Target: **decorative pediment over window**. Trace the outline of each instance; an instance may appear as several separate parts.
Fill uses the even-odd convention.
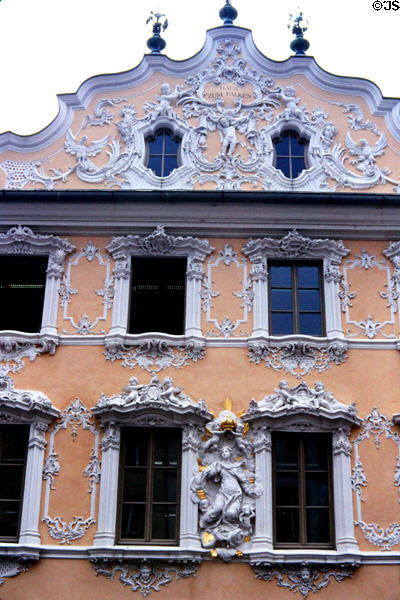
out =
[[[121,393],[110,397],[103,395],[91,411],[102,419],[115,419],[121,422],[128,421],[134,424],[152,425],[163,426],[182,425],[192,418],[200,422],[211,417],[203,399],[197,403],[183,393],[179,386],[175,386],[172,378],[166,376],[162,382],[154,376],[148,384],[139,384],[137,377],[130,377],[128,385]]]
[[[8,375],[9,369],[2,367],[0,369],[0,421],[6,423],[18,422],[19,423],[29,423],[38,419],[48,423],[60,414],[59,410],[53,407],[51,402],[41,391],[27,390],[18,390],[14,388],[14,380]]]
[[[267,396],[259,402],[252,400],[243,418],[252,421],[262,418],[266,419],[272,423],[278,423],[285,426],[291,426],[295,429],[310,431],[318,425],[319,428],[331,430],[341,426],[359,426],[362,421],[357,415],[354,402],[349,407],[339,401],[327,390],[322,382],[316,382],[312,389],[303,381],[295,387],[290,388],[287,381],[281,381],[273,393]],[[304,417],[304,424],[298,419]]]

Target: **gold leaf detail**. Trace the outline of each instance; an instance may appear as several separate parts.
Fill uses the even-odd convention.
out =
[[[216,550],[214,549],[212,550],[210,550],[210,554],[212,558],[217,558],[218,555]]]
[[[196,491],[197,495],[200,500],[206,499],[206,494],[204,490],[201,489]]]
[[[210,543],[214,542],[215,538],[214,535],[206,531],[202,534],[202,538],[205,545],[209,545]]]
[[[226,397],[224,404],[224,410],[231,411],[232,411],[232,403],[229,397]]]
[[[242,436],[244,438],[246,437],[249,431],[249,429],[250,427],[248,422],[247,421],[244,425],[244,428]]]
[[[236,550],[236,555],[237,557],[241,557],[243,556],[243,552],[238,550],[237,552]]]
[[[250,536],[246,536],[243,541],[246,543],[249,543],[251,541],[251,537]]]

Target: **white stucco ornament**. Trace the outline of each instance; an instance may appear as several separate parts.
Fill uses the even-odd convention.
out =
[[[199,528],[202,546],[210,550],[212,557],[219,557],[226,561],[230,561],[236,556],[241,556],[250,541],[253,530],[255,511],[254,499],[261,495],[262,489],[254,484],[255,466],[252,442],[247,438],[248,426],[231,411],[231,402],[227,399],[223,411],[204,427],[209,439],[201,444],[199,451],[199,472],[194,476],[191,487],[192,491],[192,500],[200,506]]]

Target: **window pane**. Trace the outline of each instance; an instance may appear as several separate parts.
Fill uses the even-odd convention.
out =
[[[176,155],[174,156],[165,156],[164,159],[164,171],[163,176],[165,177],[169,175],[174,169],[178,168],[178,164],[177,157]]]
[[[280,470],[289,469],[297,469],[298,463],[298,440],[296,436],[290,435],[283,436],[278,436],[274,437],[275,459],[276,468]]]
[[[149,155],[156,154],[162,154],[163,146],[163,135],[162,133],[156,137],[152,140],[148,140],[149,150]]]
[[[23,474],[24,470],[24,466],[1,465],[0,468],[0,499],[15,500],[19,500],[21,496]]]
[[[276,497],[276,504],[279,506],[299,506],[298,487],[298,472],[277,472],[275,482],[276,487],[275,491]]]
[[[300,333],[310,335],[322,336],[321,317],[320,313],[300,313],[299,317],[300,327]]]
[[[176,535],[176,506],[160,505],[153,505],[153,512],[152,535],[152,539],[175,539]]]
[[[165,135],[165,154],[171,154],[176,156],[179,148],[179,142],[167,133]]]
[[[150,169],[154,172],[156,176],[161,177],[162,175],[162,157],[160,156],[151,156],[150,154],[149,159],[147,167]]]
[[[298,294],[299,310],[301,311],[303,310],[320,311],[320,294],[319,290],[299,290]]]
[[[293,179],[299,176],[301,172],[305,169],[305,162],[303,158],[293,158],[291,159],[292,165],[292,177]]]
[[[318,266],[305,266],[299,265],[297,268],[298,284],[300,288],[306,287],[310,287],[319,288],[320,286],[319,270]]]
[[[286,310],[293,311],[292,290],[272,289],[271,292],[271,310]]]
[[[124,472],[123,497],[123,501],[140,502],[146,502],[146,492],[147,470],[134,468],[126,468]]]
[[[26,451],[29,434],[29,426],[25,425],[13,425],[9,426],[5,425],[0,427],[1,452],[0,457],[1,463],[11,462],[16,463],[24,462],[25,460]]]
[[[284,135],[278,140],[274,142],[275,149],[277,157],[282,155],[287,156],[289,155],[289,137],[288,135]]]
[[[133,429],[129,428],[124,431],[125,449],[125,466],[146,466],[148,458],[148,449],[149,431],[141,431],[137,429]]]
[[[305,477],[306,481],[306,506],[329,506],[329,494],[328,473],[316,473],[306,473]]]
[[[0,330],[13,330],[29,332],[39,332],[41,327],[48,257],[13,256],[0,256]]]
[[[20,502],[16,501],[2,501],[0,504],[0,535],[3,537],[16,537],[18,533],[18,529],[20,506]]]
[[[292,267],[288,265],[270,265],[270,281],[271,287],[288,288],[292,288]]]
[[[280,543],[295,543],[299,541],[299,510],[295,508],[276,508],[276,541]]]
[[[291,136],[291,155],[293,156],[297,156],[304,157],[305,151],[306,143],[304,140],[298,139],[295,135]]]
[[[155,442],[155,450],[154,465],[173,466],[178,464],[179,438],[179,434],[173,431],[167,431],[163,432],[159,432],[156,437]]]
[[[293,333],[293,317],[292,313],[281,313],[275,312],[271,314],[271,333],[274,335],[288,335]]]
[[[155,469],[154,474],[154,502],[176,502],[177,490],[177,471],[169,469]]]
[[[145,508],[145,505],[131,504],[125,504],[122,508],[121,531],[121,538],[131,538],[144,539]]]
[[[307,543],[330,543],[329,509],[318,509],[307,509]]]
[[[186,258],[143,258],[133,257],[132,262],[132,291],[129,333],[161,332],[179,335],[184,334],[184,323]]]
[[[317,469],[322,470],[327,470],[328,466],[328,448],[330,448],[330,444],[328,438],[317,435],[310,435],[304,439],[304,444],[305,466],[306,470],[313,470]]]
[[[282,171],[284,175],[288,178],[290,178],[290,159],[288,158],[277,157],[276,162],[276,168]]]

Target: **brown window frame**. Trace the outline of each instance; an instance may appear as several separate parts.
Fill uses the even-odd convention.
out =
[[[267,268],[268,270],[268,313],[269,331],[271,336],[296,335],[310,335],[316,337],[325,337],[326,333],[325,299],[324,294],[323,266],[323,262],[318,260],[268,260]],[[316,315],[317,311],[313,311],[299,310],[298,288],[298,279],[297,266],[314,266],[318,267],[319,279],[320,303],[321,334],[312,334],[300,333],[300,313],[312,313]],[[293,311],[288,310],[272,311],[272,289],[270,273],[271,266],[288,266],[292,267],[292,280],[293,300]],[[272,312],[293,313],[293,332],[290,334],[281,334],[272,332]],[[314,288],[300,288],[303,289],[316,289]]]
[[[156,428],[149,430],[149,442],[148,442],[145,513],[144,538],[124,538],[121,534],[123,498],[124,468],[123,459],[125,452],[125,441],[128,430],[139,430],[143,429],[133,426],[126,426],[121,429],[121,445],[119,467],[118,506],[117,514],[116,541],[117,544],[154,545],[179,545],[181,484],[182,448],[181,438],[182,430],[178,428]],[[154,489],[154,455],[156,436],[160,431],[164,432],[169,431],[177,434],[178,442],[177,488],[175,502],[156,502],[152,501]],[[152,507],[157,504],[167,505],[166,504],[176,505],[176,514],[175,539],[159,539],[151,537],[152,517]],[[172,467],[165,466],[165,470]]]
[[[2,535],[0,530],[0,542],[18,542],[20,533],[21,520],[23,505],[27,459],[29,438],[29,425],[20,423],[16,425],[0,424],[0,467],[4,464],[8,466],[21,466],[22,463],[3,462],[2,452],[3,444],[3,430],[17,427],[19,428],[26,427],[26,438],[25,449],[22,468],[21,479],[21,492],[19,498],[11,499],[3,499],[5,500],[18,501],[19,505],[18,524],[16,534],[15,536],[8,536]],[[0,497],[2,487],[0,483]]]
[[[284,548],[289,549],[303,548],[322,549],[335,549],[334,505],[333,482],[332,447],[332,435],[324,432],[312,433],[306,433],[282,431],[276,431],[272,433],[272,464],[273,510],[273,533],[274,547],[278,549]],[[330,541],[325,543],[306,542],[307,530],[307,525],[306,512],[307,508],[314,508],[311,506],[306,506],[305,466],[304,455],[304,439],[309,436],[317,435],[326,437],[327,443],[327,464],[329,495],[329,523]],[[298,451],[298,489],[299,505],[293,505],[294,508],[299,508],[299,542],[281,542],[277,541],[277,524],[276,485],[276,444],[274,440],[277,435],[290,436],[295,437],[299,440]],[[311,472],[318,472],[316,469]],[[286,508],[290,508],[289,504]]]

